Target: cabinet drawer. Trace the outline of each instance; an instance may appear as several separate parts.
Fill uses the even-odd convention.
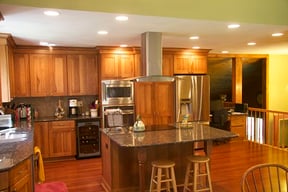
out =
[[[30,175],[31,171],[31,160],[29,159],[27,160],[26,160],[22,162],[18,165],[12,169],[10,170],[9,175],[10,185],[12,185],[16,184],[16,183],[27,175]]]
[[[240,116],[236,115],[238,116],[231,116],[231,126],[246,126],[246,116]]]
[[[54,128],[74,128],[75,126],[75,121],[52,121],[50,125]]]
[[[8,179],[8,172],[7,171],[5,172],[1,172],[0,175],[0,192],[3,190],[8,188],[8,182],[9,184]]]

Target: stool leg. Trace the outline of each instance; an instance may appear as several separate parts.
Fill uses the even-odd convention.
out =
[[[157,174],[157,192],[160,192],[161,190],[161,181],[162,173],[162,169],[160,169],[162,168],[158,169]]]
[[[190,192],[189,187],[189,181],[191,170],[191,162],[188,162],[186,169],[185,178],[184,183],[184,187],[183,192],[186,192],[188,189]]]
[[[173,192],[177,192],[177,188],[175,174],[174,167],[172,167],[171,170],[171,175],[173,188]]]
[[[154,187],[154,180],[153,182],[155,175],[155,167],[152,167],[151,177],[150,186],[150,192],[152,192]]]
[[[206,169],[207,173],[207,176],[208,180],[209,188],[211,192],[214,191],[212,189],[212,185],[211,181],[210,172],[209,162],[206,162],[206,167],[207,171]]]
[[[197,190],[197,181],[198,167],[198,163],[194,163],[193,178],[193,191],[196,192]]]
[[[169,172],[169,168],[165,168],[165,178],[166,176],[165,180],[167,180],[166,182],[166,187],[169,192],[170,192],[170,181],[168,181],[169,177],[170,178]]]

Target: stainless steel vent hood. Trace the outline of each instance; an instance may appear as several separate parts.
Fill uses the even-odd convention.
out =
[[[174,77],[164,76],[162,74],[162,33],[160,32],[146,32],[142,34],[141,39],[141,45],[142,63],[144,67],[144,71],[145,77],[141,77],[136,79],[136,81],[174,81]]]

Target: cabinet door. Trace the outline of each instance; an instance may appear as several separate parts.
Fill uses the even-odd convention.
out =
[[[67,69],[66,56],[64,55],[53,55],[52,58],[51,64],[49,67],[49,85],[50,95],[55,96],[66,96],[67,94]]]
[[[166,76],[173,76],[174,74],[173,63],[173,59],[174,59],[172,54],[164,54],[162,58],[162,74]]]
[[[174,82],[158,82],[154,84],[154,96],[153,100],[154,102],[153,106],[155,107],[154,112],[154,125],[164,125],[174,123]]]
[[[112,184],[111,165],[111,157],[110,150],[111,152],[110,139],[106,135],[102,133],[101,136],[101,147],[102,165],[102,171],[103,177],[110,187]]]
[[[51,121],[53,122],[49,122],[49,131],[50,157],[57,157],[72,156],[76,155],[76,139],[75,126],[75,122],[73,121]]]
[[[26,175],[19,180],[18,182],[11,186],[10,187],[10,192],[30,192],[32,191],[32,187],[31,182],[32,184],[31,178],[31,174],[27,175]]]
[[[175,55],[174,58],[174,74],[190,74],[191,72],[191,56],[187,55]]]
[[[135,54],[134,57],[135,64],[134,67],[135,65],[134,70],[134,76],[137,77],[145,75],[143,73],[143,72],[141,60],[141,54]]]
[[[111,54],[101,54],[100,58],[101,72],[101,79],[110,79],[117,78],[118,76],[118,70],[117,61],[115,55]]]
[[[30,76],[29,59],[29,55],[27,54],[20,54],[16,53],[15,55],[14,53],[14,80],[15,96],[18,97],[27,97],[31,95],[30,88]]]
[[[34,146],[38,146],[40,148],[41,152],[43,158],[48,158],[49,156],[49,127],[48,122],[35,122],[34,125]]]
[[[118,67],[118,72],[119,78],[123,78],[134,77],[134,69],[135,71],[134,62],[134,56],[132,55],[118,55],[117,58]]]
[[[50,55],[42,54],[31,54],[30,57],[30,64],[31,92],[31,96],[45,96],[50,95],[49,86],[49,66],[51,63],[51,59]]]
[[[153,119],[154,119],[153,115],[154,115],[155,106],[153,106],[153,82],[135,82],[135,109],[136,115],[140,115],[145,125],[153,125]]]
[[[207,57],[205,56],[193,56],[192,59],[192,68],[191,70],[193,74],[207,74]]]
[[[67,62],[68,80],[69,84],[68,89],[68,95],[93,95],[97,94],[98,88],[98,79],[97,70],[96,59],[94,55],[68,55],[67,58]]]

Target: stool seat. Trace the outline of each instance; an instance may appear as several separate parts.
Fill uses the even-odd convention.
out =
[[[210,174],[209,164],[210,158],[206,156],[198,156],[192,155],[187,157],[188,162],[187,165],[184,183],[184,188],[183,192],[192,191],[192,189],[188,187],[192,185],[193,187],[193,191],[195,192],[200,191],[210,191],[212,192],[212,186]],[[203,185],[201,186],[198,180],[200,178],[206,178],[204,186]],[[201,170],[201,164],[203,164],[205,165],[205,169],[203,170]],[[193,178],[192,182],[188,181],[191,179],[189,178]],[[207,182],[208,180],[208,184]]]
[[[175,165],[175,163],[174,161],[166,160],[156,160],[158,161],[154,161],[151,163],[152,167],[151,179],[150,186],[150,192],[157,191],[155,192],[159,192],[165,189],[165,190],[170,191],[170,183],[172,186],[173,192],[177,192],[177,187],[176,182],[174,169]],[[165,186],[161,185],[164,184],[165,184]],[[156,186],[156,190],[155,188]]]

